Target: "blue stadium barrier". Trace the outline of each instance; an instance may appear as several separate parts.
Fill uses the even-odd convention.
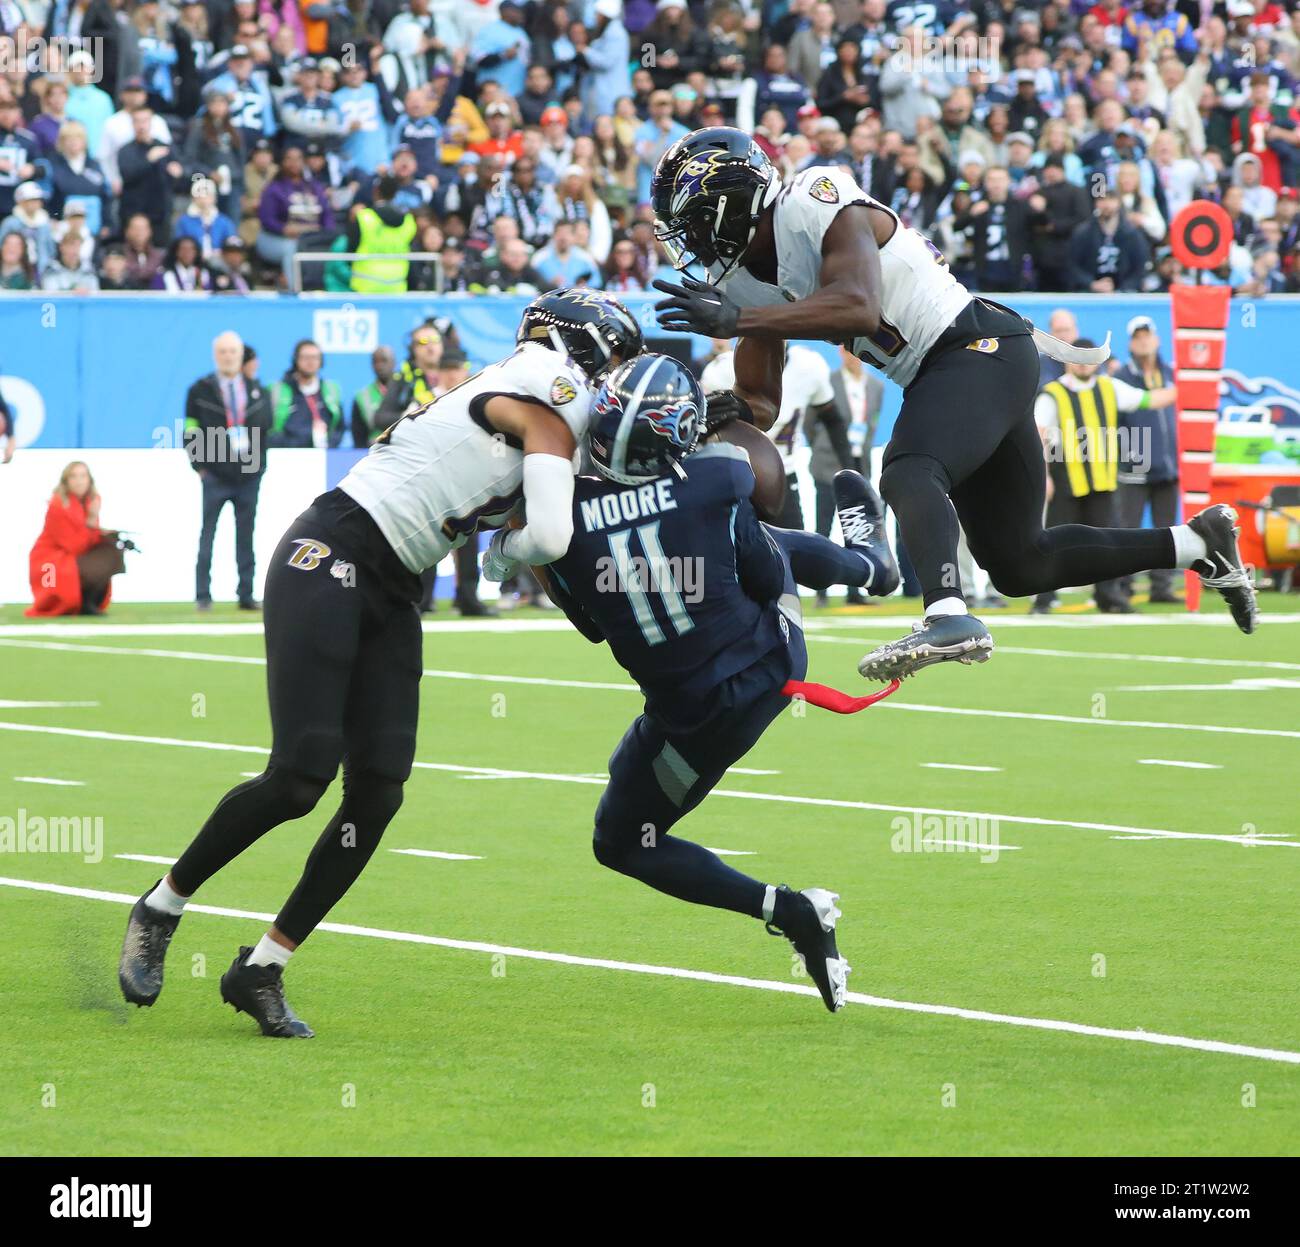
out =
[[[325,350],[327,375],[340,382],[349,407],[353,393],[370,382],[369,353],[378,344],[393,346],[401,359],[409,332],[431,315],[451,317],[475,368],[506,353],[527,298],[521,296],[415,295],[351,300],[345,297],[107,295],[93,297],[32,294],[0,297],[0,388],[19,417],[19,443],[41,448],[136,448],[177,445],[187,386],[211,369],[211,343],[218,333],[233,328],[260,353],[262,381],[276,380],[288,365],[295,341],[313,337]],[[1275,296],[1266,300],[1235,300],[1228,330],[1227,366],[1250,376],[1276,377],[1291,385],[1300,378],[1295,356],[1300,338],[1300,296]],[[1110,331],[1116,355],[1126,356],[1125,324],[1133,315],[1146,314],[1156,321],[1168,356],[1170,333],[1168,296],[1001,296],[1044,327],[1053,307],[1073,309],[1084,335],[1100,340]],[[894,425],[901,397],[896,387],[888,386],[877,439],[884,440]],[[648,331],[662,336],[653,323],[654,293],[626,297]],[[833,360],[836,350],[825,343],[808,343]]]

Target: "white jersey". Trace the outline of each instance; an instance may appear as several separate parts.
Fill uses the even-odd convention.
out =
[[[762,282],[739,266],[719,284],[740,307],[752,307],[806,299],[818,289],[824,233],[846,205],[862,203],[884,210],[895,220],[895,230],[889,241],[879,248],[882,272],[881,324],[874,336],[853,340],[852,351],[903,387],[912,381],[928,351],[973,297],[951,274],[941,253],[920,233],[903,225],[894,213],[864,192],[846,166],[812,166],[797,175],[775,200],[774,231],[778,265],[778,286]]]
[[[776,445],[788,472],[794,472],[793,450],[806,443],[802,432],[803,416],[806,411],[834,401],[830,366],[820,354],[808,347],[790,346],[781,376],[782,400],[778,414],[767,435]],[[706,365],[701,375],[701,388],[706,395],[735,387],[734,352],[728,351],[717,356]]]
[[[415,574],[434,566],[478,528],[500,528],[510,517],[523,498],[523,450],[517,440],[494,431],[483,410],[491,397],[506,396],[544,404],[563,418],[581,445],[587,431],[592,394],[586,375],[570,360],[545,346],[527,343],[501,362],[491,365],[422,407],[415,407],[390,428],[338,485],[370,514],[404,565]]]

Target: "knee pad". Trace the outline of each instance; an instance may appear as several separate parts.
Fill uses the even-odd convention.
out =
[[[279,766],[271,765],[257,781],[266,784],[282,817],[277,821],[287,821],[303,817],[311,813],[328,787],[329,782]]]
[[[348,813],[367,837],[372,836],[377,840],[400,809],[404,798],[404,785],[400,782],[379,775],[371,771],[349,771],[345,768],[343,781],[344,801]]]
[[[933,481],[944,491],[948,491],[947,474],[938,461],[925,455],[915,454],[903,454],[884,464],[880,480],[880,492],[885,501],[897,511],[897,504],[915,491]]]

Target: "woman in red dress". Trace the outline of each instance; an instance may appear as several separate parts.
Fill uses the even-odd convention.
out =
[[[101,583],[84,585],[78,558],[104,542],[115,540],[117,534],[99,528],[100,498],[87,465],[79,460],[66,466],[49,504],[43,529],[31,551],[29,562],[29,574],[35,603],[25,611],[26,616],[52,616],[85,613],[101,613],[110,598],[109,581],[106,577]]]

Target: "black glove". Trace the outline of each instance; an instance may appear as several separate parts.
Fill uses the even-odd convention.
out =
[[[653,282],[653,287],[671,296],[655,304],[660,327],[674,331],[693,332],[716,338],[728,339],[735,336],[740,308],[727,294],[720,289],[690,277],[683,277],[680,287],[659,279]]]
[[[706,396],[705,430],[707,434],[737,420],[750,424],[755,424],[752,410],[747,402],[732,390],[722,390]]]

